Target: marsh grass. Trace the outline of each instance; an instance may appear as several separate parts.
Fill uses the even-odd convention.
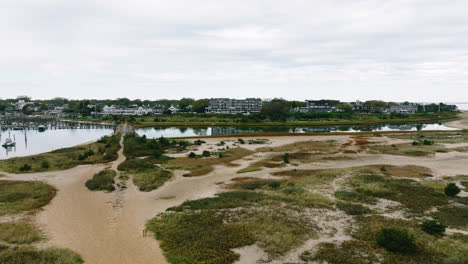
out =
[[[56,190],[52,185],[37,181],[0,181],[0,216],[7,214],[13,214],[31,210],[37,209],[49,203],[56,194]]]
[[[429,132],[421,131],[418,133],[392,134],[388,135],[388,137],[392,138],[405,139],[414,141],[419,140],[423,140],[425,139],[435,141],[439,143],[457,143],[468,142],[468,131],[444,132]]]
[[[84,263],[83,259],[77,254],[68,249],[50,248],[41,250],[30,247],[14,247],[10,248],[6,248],[0,251],[0,263],[11,264],[43,264],[79,264]]]
[[[303,243],[316,234],[316,226],[311,223],[305,212],[283,207],[282,204],[296,202],[296,206],[301,206],[302,202],[295,200],[300,198],[280,194],[257,192],[236,191],[219,194],[215,197],[183,202],[182,205],[172,208],[148,222],[148,228],[155,233],[157,239],[161,241],[161,245],[170,263],[233,263],[239,256],[230,250],[255,243],[265,251],[271,259],[283,255],[293,248]]]
[[[439,208],[437,212],[432,213],[432,216],[443,224],[454,228],[467,228],[468,226],[468,208],[465,206],[452,206],[448,207],[445,207]]]
[[[35,226],[30,223],[26,222],[4,222],[0,224],[0,240],[12,244],[28,244],[42,240],[44,237],[41,231]]]
[[[89,164],[104,163],[115,160],[117,157],[117,152],[119,149],[119,135],[113,135],[115,136],[101,138],[98,142],[74,147],[61,149],[54,151],[37,155],[22,157],[16,157],[0,161],[0,170],[12,173],[27,173],[49,171],[63,170],[72,168],[78,165]],[[29,168],[28,170],[24,170],[26,164]],[[94,153],[91,156],[90,153]]]
[[[432,145],[413,145],[409,143],[402,143],[404,144],[388,145],[373,145],[369,147],[371,153],[379,153],[392,155],[415,156],[417,157],[433,155],[436,151],[436,150],[441,151],[439,150],[446,151],[451,151],[438,144]]]
[[[114,183],[115,183],[114,179],[117,173],[113,170],[104,170],[96,174],[90,179],[86,181],[85,185],[89,190],[94,191],[104,191],[111,192],[115,190]]]
[[[172,172],[165,170],[160,169],[156,169],[156,170],[147,171],[143,172],[135,173],[133,177],[133,181],[136,186],[138,186],[139,190],[142,191],[146,192],[154,190],[158,188],[164,184],[167,181],[171,179],[173,175]]]
[[[245,173],[253,172],[263,170],[261,169],[263,168],[254,166],[251,166],[247,167],[236,172],[240,174]]]
[[[336,141],[332,140],[327,141],[308,141],[298,142],[281,146],[275,147],[264,147],[256,149],[256,151],[261,152],[313,152],[317,154],[331,154],[339,152],[339,147]]]
[[[177,168],[191,171],[186,176],[190,177],[206,175],[214,170],[214,166],[219,165],[231,166],[235,166],[232,162],[252,154],[255,152],[246,149],[240,148],[232,148],[223,153],[221,158],[217,157],[201,158],[192,158],[184,157],[167,160],[166,163],[174,168]]]
[[[437,191],[430,187],[421,185],[421,184],[413,180],[405,179],[395,179],[372,173],[370,174],[359,174],[350,179],[350,183],[354,187],[355,191],[363,195],[391,200],[398,202],[414,212],[422,212],[436,206],[446,205],[448,201],[444,194]]]
[[[166,181],[170,180],[173,176],[172,172],[161,168],[153,164],[154,161],[150,158],[141,159],[137,158],[129,158],[118,166],[118,170],[126,172],[133,176],[133,180],[134,184],[138,187],[140,191],[148,192],[156,189],[163,185]]]

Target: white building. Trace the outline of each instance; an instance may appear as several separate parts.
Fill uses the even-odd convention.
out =
[[[243,100],[223,98],[211,98],[208,106],[206,109],[206,113],[230,114],[249,113],[257,113],[261,111],[262,107],[262,100],[259,98],[248,98]]]

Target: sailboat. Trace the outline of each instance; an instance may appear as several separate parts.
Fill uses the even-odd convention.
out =
[[[7,138],[2,146],[5,148],[7,148],[12,147],[16,145],[16,142],[13,141],[9,138]]]

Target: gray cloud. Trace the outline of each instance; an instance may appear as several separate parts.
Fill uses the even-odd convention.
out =
[[[432,101],[468,101],[468,3],[464,0],[354,0],[307,1],[303,0],[280,1],[176,0],[170,1],[136,0],[67,1],[63,0],[4,0],[0,9],[0,84],[2,97],[11,97],[21,94],[28,94],[38,98],[61,96],[77,98],[100,98],[117,97],[148,98],[211,97],[216,96],[237,97],[256,96],[260,97],[311,98],[370,99]]]

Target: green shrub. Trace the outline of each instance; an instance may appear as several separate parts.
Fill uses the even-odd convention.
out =
[[[441,235],[444,233],[445,233],[446,228],[447,227],[436,220],[424,220],[421,224],[421,226],[422,230],[429,234],[434,235]]]
[[[104,191],[108,191],[110,192],[114,190],[115,190],[114,183],[114,178],[116,175],[115,171],[111,170],[104,170],[94,175],[92,179],[86,181],[85,185],[89,190],[96,191],[100,190]]]
[[[197,140],[193,142],[195,143],[193,144],[197,145],[201,145],[207,142],[201,140]]]
[[[448,196],[454,197],[455,196],[461,191],[459,187],[454,183],[448,183],[444,190],[444,193]]]
[[[202,156],[205,157],[210,157],[211,155],[210,151],[205,150],[204,152],[203,150]]]
[[[415,242],[414,236],[406,230],[393,228],[383,228],[376,237],[376,241],[378,245],[392,252],[403,253],[407,254],[416,252],[417,248]]]
[[[196,158],[196,154],[194,152],[190,152],[188,155],[189,158]]]
[[[23,164],[23,165],[19,167],[19,170],[22,172],[30,171],[32,169],[31,165],[27,164]]]
[[[48,161],[44,161],[41,163],[41,167],[45,169],[51,168],[50,167],[50,163]]]
[[[245,144],[245,140],[241,138],[238,138],[238,142],[241,144]]]
[[[289,157],[289,153],[284,153],[283,158],[284,163],[290,163]]]

